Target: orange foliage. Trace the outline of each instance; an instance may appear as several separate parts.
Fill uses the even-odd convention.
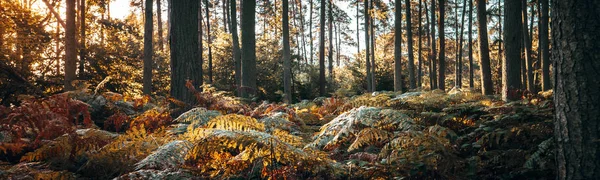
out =
[[[160,112],[156,109],[152,109],[147,111],[133,119],[130,123],[130,128],[136,127],[139,128],[143,127],[145,128],[147,132],[153,132],[153,131],[170,124],[172,121],[172,119],[168,111]]]

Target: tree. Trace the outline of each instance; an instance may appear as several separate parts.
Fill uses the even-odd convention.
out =
[[[532,43],[529,35],[527,13],[528,15],[527,8],[527,4],[526,0],[522,0],[522,31],[522,38],[524,46],[525,56],[525,74],[527,78],[526,85],[527,90],[535,93],[534,81],[533,76],[533,66],[532,68],[533,61],[531,53],[532,53]]]
[[[242,59],[241,68],[241,97],[248,98],[256,93],[256,50],[255,23],[256,1],[252,0],[242,0],[241,28],[241,38],[242,44],[241,55]]]
[[[313,64],[313,46],[314,46],[313,39],[312,31],[313,25],[312,27],[313,21],[313,0],[309,0],[310,7],[308,8],[310,9],[309,16],[309,28],[310,46],[310,64]]]
[[[163,51],[164,50],[163,35],[162,13],[161,0],[156,0],[157,10],[157,20],[158,38],[158,42],[159,50]]]
[[[76,75],[75,70],[76,72],[76,52],[77,48],[75,26],[76,26],[75,21],[75,0],[66,0],[66,18],[65,41],[65,72],[64,87],[65,91],[75,90],[71,83],[75,79]]]
[[[437,51],[436,47],[437,43],[435,37],[435,20],[436,12],[435,14],[436,4],[436,0],[431,0],[431,28],[431,34],[430,32],[431,39],[430,43],[431,43],[430,64],[431,71],[430,74],[430,78],[431,90],[439,88],[438,87],[436,72],[436,59]]]
[[[85,74],[85,68],[84,70],[85,65],[86,45],[86,21],[85,23],[86,4],[85,0],[80,0],[79,3],[79,9],[78,9],[80,13],[79,19],[80,31],[80,43],[78,49],[79,47],[79,56],[80,60],[79,65],[79,74],[78,74],[80,78],[84,78]]]
[[[462,74],[463,46],[463,39],[464,29],[464,25],[466,10],[466,0],[463,0],[463,4],[461,21],[460,30],[459,34],[460,34],[459,40],[458,51],[458,59],[456,64],[455,81],[455,87],[460,88],[462,87]]]
[[[369,5],[368,0],[364,0],[364,6],[365,26],[364,24],[365,31],[365,35],[366,53],[366,68],[367,88],[367,92],[369,92],[373,91],[372,82],[371,83],[372,80],[371,75],[372,77],[371,68],[371,63],[369,59],[370,57],[370,43],[369,38],[370,40],[369,31],[369,23],[370,19],[369,14]]]
[[[473,4],[473,0],[467,0],[469,1],[469,5],[468,32],[468,46],[469,66],[469,86],[470,88],[474,88],[474,74],[473,59],[473,55],[472,30],[472,20]],[[491,81],[491,76],[490,78],[490,83]]]
[[[521,27],[521,1],[505,0],[504,25],[506,29],[504,33],[504,38],[505,60],[502,65],[502,99],[505,101],[517,100],[519,97],[516,91],[521,88],[520,71],[521,53],[520,49],[522,41],[521,34],[522,36]]]
[[[145,0],[146,5],[145,12],[144,38],[144,48],[143,71],[143,93],[146,95],[150,95],[152,91],[152,77],[153,55],[153,17],[152,8],[153,4],[152,0]]]
[[[445,22],[444,23],[445,17],[445,0],[439,0],[439,15],[438,24],[439,34],[438,32],[439,38],[440,49],[439,52],[439,65],[438,74],[439,72],[438,79],[438,88],[441,90],[445,90],[445,69],[446,71],[445,62],[445,30],[444,26]]]
[[[554,63],[555,73],[555,119],[554,132],[557,145],[556,155],[557,169],[557,179],[600,179],[600,145],[598,141],[600,137],[600,130],[599,126],[600,120],[600,81],[597,70],[600,69],[600,54],[594,52],[600,47],[600,38],[597,34],[600,30],[600,20],[596,17],[600,7],[600,2],[593,0],[569,1],[556,1],[552,2],[552,25],[553,49],[551,57]]]
[[[290,51],[289,34],[289,30],[288,7],[288,0],[283,0],[282,4],[283,6],[282,10],[283,12],[282,20],[283,38],[283,51],[284,73],[284,92],[285,96],[284,98],[284,102],[288,103],[292,103],[291,90],[291,66]]]
[[[417,88],[416,87],[415,73],[414,62],[413,41],[412,36],[411,12],[411,7],[410,0],[405,0],[406,12],[406,19],[407,25],[406,26],[407,32],[407,39],[408,57],[408,61],[409,81],[409,85],[411,89]]]
[[[210,25],[210,20],[209,7],[210,5],[208,0],[204,0],[205,4],[206,22],[207,35],[208,49],[208,74],[209,78],[208,79],[208,83],[212,83],[213,81],[213,76],[212,69],[213,71],[212,50],[212,37]]]
[[[371,54],[370,52],[371,58],[370,57],[371,67],[371,89],[374,93],[376,91],[375,68],[376,68],[375,55],[375,47],[376,43],[375,32],[374,26],[375,28],[375,20],[374,13],[370,18],[370,22],[369,26],[370,30],[370,44],[371,50],[370,48]],[[371,0],[370,1],[369,11],[372,13],[374,12],[374,2],[375,1]]]
[[[395,6],[396,4],[395,13],[395,27],[394,48],[394,91],[398,91],[401,92],[402,90],[402,81],[401,74],[402,76],[401,53],[401,43],[402,39],[401,34],[401,17],[402,19],[401,10],[401,1],[399,0],[395,0]]]
[[[232,42],[233,46],[232,46],[234,62],[235,66],[235,81],[237,90],[239,95],[241,84],[241,54],[240,50],[238,34],[237,21],[237,11],[236,0],[230,0],[230,4],[231,22],[230,30],[232,35]]]
[[[171,16],[170,20],[170,40],[171,62],[171,80],[170,95],[176,99],[192,104],[195,102],[195,97],[186,87],[186,81],[191,81],[193,86],[197,87],[202,84],[202,72],[201,59],[199,59],[198,38],[199,40],[198,33],[199,26],[198,21],[198,17],[200,5],[198,0],[173,0],[171,4],[172,11],[170,12]]]
[[[325,76],[325,44],[324,40],[325,36],[325,11],[326,7],[325,4],[325,0],[321,0],[320,7],[320,25],[319,44],[320,42],[319,49],[319,92],[320,96],[325,96],[326,92],[325,91],[325,85],[326,81]]]
[[[332,25],[333,21],[333,10],[332,6],[333,2],[332,0],[329,0],[328,7],[328,26],[329,36],[328,43],[329,41],[328,51],[328,55],[329,67],[328,65],[329,73],[329,77],[330,81],[333,81],[333,49],[334,51],[333,42],[333,29]],[[325,0],[321,0],[323,1]]]
[[[550,81],[550,77],[549,70],[550,63],[549,59],[550,55],[549,48],[549,34],[548,23],[549,17],[548,13],[549,5],[548,0],[540,0],[541,7],[540,12],[541,10],[541,15],[539,23],[540,23],[538,28],[539,30],[539,44],[538,48],[540,48],[540,57],[542,69],[542,91],[546,91],[551,89],[552,85]]]
[[[487,27],[486,5],[485,0],[477,0],[477,14],[478,27],[477,25],[478,31],[479,49],[480,69],[482,87],[482,94],[487,95],[493,95],[493,87],[491,71],[490,63],[489,48]]]
[[[422,31],[423,33],[422,24],[422,4],[423,0],[419,0],[418,17],[418,59],[417,78],[417,87],[419,87],[419,89],[422,85],[422,60],[423,62],[422,53]]]

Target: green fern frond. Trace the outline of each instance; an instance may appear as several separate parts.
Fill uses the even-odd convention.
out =
[[[534,169],[540,166],[545,166],[548,162],[549,161],[553,161],[549,159],[544,159],[546,158],[552,153],[552,149],[554,146],[554,140],[553,138],[549,138],[538,145],[538,149],[528,158],[523,167],[530,169]]]

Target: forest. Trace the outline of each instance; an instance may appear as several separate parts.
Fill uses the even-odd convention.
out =
[[[222,0],[0,0],[0,179],[16,180],[77,179],[474,179],[600,179],[600,53],[600,1],[592,0]]]

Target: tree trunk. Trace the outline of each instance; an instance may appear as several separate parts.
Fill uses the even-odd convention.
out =
[[[283,45],[283,53],[284,75],[284,92],[285,96],[284,98],[284,102],[289,104],[292,103],[291,82],[291,64],[290,53],[289,30],[288,7],[288,0],[282,0],[282,4],[283,8],[282,7],[283,15],[282,13]]]
[[[162,15],[161,0],[156,0],[157,10],[157,19],[158,37],[158,42],[159,50],[162,51],[164,50],[163,33]]]
[[[241,89],[240,90],[241,84],[241,55],[238,36],[237,19],[237,11],[236,0],[230,0],[231,25],[230,28],[232,35],[233,52],[232,52],[235,64],[235,81],[236,85],[237,95],[240,95]]]
[[[75,79],[76,75],[76,55],[77,47],[75,27],[76,26],[75,21],[75,0],[66,0],[66,15],[65,46],[65,72],[64,87],[65,91],[75,90],[71,83]]]
[[[407,36],[407,40],[408,60],[409,82],[410,89],[412,89],[416,88],[415,70],[414,65],[414,60],[413,41],[412,36],[411,9],[410,0],[405,0],[406,11],[405,16],[406,14],[406,20],[407,26],[406,24]]]
[[[550,77],[549,70],[550,63],[549,56],[550,58],[549,45],[549,30],[548,26],[549,16],[548,14],[549,6],[548,0],[540,0],[541,6],[541,10],[540,8],[541,13],[539,29],[539,47],[537,48],[541,48],[540,56],[542,67],[542,90],[545,91],[552,89],[552,85],[550,81]]]
[[[228,27],[227,19],[227,15],[226,0],[222,0],[221,5],[222,3],[222,14],[223,22],[224,32],[229,32]]]
[[[370,35],[371,41],[370,39],[371,47],[371,87],[373,92],[377,91],[376,90],[376,80],[375,82],[376,77],[375,72],[376,72],[375,50],[376,41],[375,34],[375,28],[374,30],[375,23],[374,16],[370,16]],[[373,0],[371,0],[370,3],[370,11],[373,11],[374,6],[373,4]]]
[[[532,68],[533,61],[531,53],[532,53],[532,43],[529,34],[528,22],[527,13],[528,15],[527,8],[527,0],[522,0],[522,19],[523,39],[525,55],[525,67],[527,80],[526,83],[527,90],[535,94],[535,90],[533,76],[533,66]]]
[[[418,21],[418,58],[417,77],[417,86],[415,87],[419,88],[422,87],[422,60],[423,62],[422,53],[422,30],[423,32],[422,25],[422,0],[419,0]]]
[[[312,23],[313,25],[313,8],[314,10],[313,4],[313,0],[311,0],[309,1],[310,5],[309,10],[310,8],[309,17],[309,28],[310,46],[310,63],[312,66],[313,62],[313,56],[314,52],[313,49],[314,44],[313,41],[313,37],[312,33],[313,28]]]
[[[202,84],[202,60],[199,55],[198,40],[199,20],[198,16],[200,13],[200,3],[196,0],[173,0],[170,4],[172,8],[170,21],[170,30],[171,72],[171,84],[170,93],[172,97],[190,104],[194,104],[196,100],[194,96],[186,87],[186,81],[190,80],[195,88]]]
[[[522,41],[521,22],[521,1],[505,0],[505,10],[504,14],[505,20],[504,24],[506,29],[504,33],[504,42],[505,56],[506,60],[504,61],[502,69],[503,73],[502,84],[502,99],[505,101],[510,101],[519,99],[520,95],[516,92],[521,88],[520,78],[521,76],[520,67],[521,56],[520,49]]]
[[[333,48],[333,28],[332,24],[333,20],[333,11],[332,6],[333,2],[334,1],[330,0],[328,2],[328,24],[329,38],[328,43],[329,41],[328,52],[328,57],[329,65],[328,70],[329,68],[329,79],[330,83],[327,84],[330,85],[331,85],[333,81]]]
[[[477,12],[478,30],[479,58],[481,63],[480,68],[481,82],[482,94],[487,95],[493,95],[493,87],[491,71],[490,63],[489,48],[487,27],[486,5],[485,0],[477,0]]]
[[[306,57],[306,48],[305,31],[305,23],[303,10],[302,6],[302,2],[303,1],[299,0],[296,2],[299,4],[300,20],[301,34],[302,48],[303,54],[302,58],[305,62],[305,65],[308,61]]]
[[[401,50],[401,44],[402,40],[401,31],[401,22],[402,16],[401,9],[402,11],[401,4],[401,0],[395,0],[395,20],[394,24],[395,26],[394,31],[395,29],[394,44],[394,91],[401,92],[402,92],[402,77]]]
[[[357,0],[356,3],[356,24],[357,32],[356,30],[357,40],[357,54],[360,54],[360,16],[359,18],[360,7],[359,9],[360,4],[359,0]]]
[[[79,56],[80,60],[79,65],[79,78],[84,78],[85,74],[84,68],[85,66],[86,45],[86,30],[85,25],[86,27],[85,20],[85,14],[86,10],[85,3],[86,5],[85,0],[81,0],[79,3],[79,9],[80,15],[79,19],[80,29],[80,43],[78,48],[79,50]]]
[[[557,169],[557,179],[600,179],[600,110],[600,81],[599,77],[600,62],[600,54],[595,53],[600,46],[600,38],[597,34],[600,30],[600,21],[596,15],[600,10],[600,1],[592,0],[570,1],[563,1],[553,0],[552,5],[552,31],[553,43],[552,60],[555,64],[555,91],[554,96],[556,113],[555,118],[555,141],[557,145],[556,155]]]
[[[146,6],[145,14],[144,37],[144,48],[143,71],[143,93],[146,95],[150,95],[152,91],[152,78],[153,56],[153,19],[152,8],[153,4],[152,0],[145,0]]]
[[[242,88],[241,93],[242,98],[248,98],[251,96],[256,94],[256,54],[255,23],[256,1],[252,0],[242,0],[242,8],[241,21],[242,35],[241,40],[242,42],[241,57],[243,57],[241,65],[241,78],[242,76],[241,84]]]
[[[209,2],[208,0],[204,0],[205,4],[206,22],[207,35],[206,33],[207,38],[208,46],[207,44],[208,50],[208,82],[206,83],[212,84],[213,82],[213,74],[212,69],[213,71],[212,62],[212,37],[210,25],[211,20],[210,22],[209,6]]]
[[[445,26],[444,28],[445,21],[444,23],[445,17],[445,0],[439,0],[439,16],[440,16],[438,20],[439,31],[438,35],[439,35],[440,50],[439,55],[439,67],[438,74],[439,72],[438,81],[438,88],[441,90],[445,90],[445,72],[446,68],[445,63]]]
[[[366,47],[365,51],[366,55],[366,70],[367,88],[367,92],[373,92],[371,80],[372,81],[371,75],[372,77],[371,70],[371,63],[369,59],[370,57],[370,44],[369,27],[369,23],[370,19],[369,14],[369,5],[368,0],[364,0],[364,9],[365,23],[364,28],[365,34],[365,41]]]
[[[319,32],[320,30],[319,37],[319,92],[320,96],[325,96],[326,93],[325,88],[326,81],[325,74],[325,17],[325,13],[326,5],[325,0],[321,0],[320,7],[320,23]]]
[[[468,0],[469,2],[469,11],[468,34],[468,38],[469,66],[469,86],[470,88],[474,88],[474,76],[473,57],[473,51],[472,32],[472,18],[473,4],[473,0]]]
[[[437,56],[437,50],[436,48],[437,42],[435,38],[435,30],[436,4],[436,0],[431,0],[431,35],[430,33],[431,39],[431,45],[432,51],[430,55],[431,59],[431,63],[432,73],[431,72],[430,77],[433,87],[432,85],[431,90],[436,89],[438,88],[437,77],[437,69],[436,65],[437,61],[436,54]]]
[[[456,83],[455,87],[462,88],[462,80],[463,62],[462,64],[463,56],[463,43],[464,25],[466,10],[466,0],[463,0],[463,8],[461,20],[460,31],[459,36],[460,34],[458,49],[459,50],[458,55],[459,58],[458,59],[457,66],[456,71],[457,69],[456,76]]]

